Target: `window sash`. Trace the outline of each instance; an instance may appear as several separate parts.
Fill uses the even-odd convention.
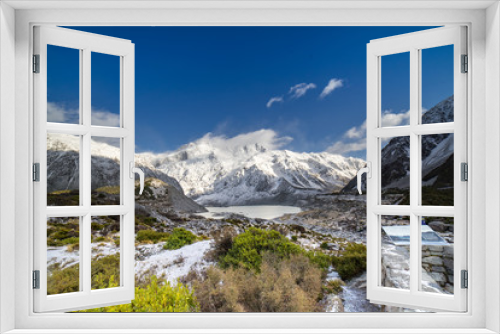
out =
[[[34,30],[34,54],[40,54],[40,72],[34,75],[34,161],[40,163],[40,182],[34,183],[34,270],[40,270],[40,289],[33,289],[34,312],[69,311],[130,302],[134,297],[134,180],[129,177],[130,162],[134,162],[134,45],[129,41],[67,29],[42,26],[36,26]],[[80,124],[47,123],[47,45],[53,45],[80,50]],[[80,291],[55,295],[47,295],[47,221],[48,217],[80,217],[80,248],[79,253]],[[80,136],[79,168],[80,174],[80,206],[47,207],[47,132]],[[115,288],[91,290],[91,219],[93,215],[121,215],[120,230],[121,235],[120,250],[120,286]],[[120,127],[114,128],[91,125],[91,52],[97,52],[120,56]],[[120,181],[121,205],[111,206],[91,206],[91,140],[92,136],[99,136],[119,138],[121,142]]]
[[[466,111],[467,75],[461,73],[460,68],[461,54],[467,54],[465,39],[467,28],[456,26],[429,30],[371,41],[367,48],[367,159],[372,165],[372,177],[367,180],[367,298],[374,303],[411,308],[446,311],[458,311],[463,312],[467,310],[467,289],[460,289],[460,272],[467,269],[467,183],[460,180],[460,162],[467,162],[467,115]],[[421,248],[421,227],[420,220],[422,216],[437,216],[454,217],[454,296],[423,292],[419,288],[422,281]],[[454,123],[421,124],[421,50],[445,45],[454,45]],[[421,136],[440,133],[454,133],[454,207],[423,206],[419,203],[421,196]],[[381,260],[381,215],[406,215],[410,217],[410,290],[380,287]],[[381,127],[381,57],[402,52],[410,52],[410,125],[398,127]],[[381,205],[381,137],[410,136],[410,205],[400,206]]]

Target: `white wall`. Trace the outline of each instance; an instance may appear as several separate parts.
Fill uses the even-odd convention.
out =
[[[500,332],[500,310],[498,301],[500,300],[500,287],[497,279],[489,279],[500,277],[500,249],[498,240],[500,235],[500,124],[500,19],[500,7],[498,2],[487,9],[486,22],[486,118],[486,135],[487,141],[485,145],[486,158],[485,171],[488,178],[486,185],[486,217],[495,224],[489,224],[486,233],[486,248],[488,252],[486,256],[486,303],[491,306],[486,309],[486,327],[495,332]]]
[[[14,274],[14,233],[15,229],[14,202],[15,183],[14,172],[15,157],[14,144],[15,113],[14,97],[15,93],[14,82],[15,58],[15,11],[9,6],[4,3],[0,3],[0,120],[0,223],[0,269],[0,333],[14,328],[14,306],[13,304],[15,287]]]

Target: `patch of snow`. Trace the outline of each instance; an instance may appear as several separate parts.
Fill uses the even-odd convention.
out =
[[[151,245],[143,245],[137,246],[135,266],[135,270],[136,276],[149,275],[155,274],[158,277],[163,277],[172,284],[176,284],[178,279],[186,275],[192,270],[201,270],[212,264],[204,260],[204,255],[210,248],[211,241],[205,240],[181,248],[176,250],[163,250],[163,243]],[[148,255],[137,260],[137,253]]]
[[[163,276],[167,280],[172,284],[176,284],[178,279],[188,274],[192,269],[197,270],[201,270],[212,264],[204,260],[205,253],[211,248],[211,240],[204,240],[181,248],[176,250],[163,250],[164,243],[139,245],[136,248],[135,271],[136,276],[155,275],[159,278]],[[66,245],[63,247],[50,247],[47,252],[48,265],[60,263],[62,268],[66,268],[79,263],[79,251],[68,252]],[[92,258],[99,258],[119,253],[119,248],[110,243],[92,243]]]

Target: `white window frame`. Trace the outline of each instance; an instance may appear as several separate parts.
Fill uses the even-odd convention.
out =
[[[0,134],[0,189],[1,239],[0,258],[1,278],[0,329],[4,331],[15,329],[14,333],[37,333],[44,329],[69,333],[78,331],[70,329],[88,329],[87,333],[100,333],[113,329],[119,332],[137,333],[159,329],[166,333],[183,332],[239,332],[234,328],[249,328],[256,332],[298,332],[402,333],[419,331],[429,333],[492,333],[500,331],[499,262],[500,177],[498,170],[500,159],[499,111],[500,101],[497,93],[500,89],[500,14],[497,1],[437,1],[430,2],[402,1],[397,2],[371,1],[369,5],[365,2],[334,1],[330,2],[304,1],[286,2],[282,1],[223,3],[215,1],[178,3],[174,2],[85,2],[5,1],[1,6],[0,24],[2,28],[0,32],[2,77],[0,76],[1,111]],[[471,135],[468,143],[470,156],[469,219],[475,229],[469,228],[468,233],[470,240],[468,244],[470,279],[468,294],[469,307],[467,313],[403,314],[147,314],[34,314],[31,289],[32,201],[26,194],[32,194],[30,175],[32,148],[32,112],[30,60],[32,41],[32,26],[36,24],[81,25],[406,25],[410,26],[427,25],[466,24],[469,28],[469,49],[470,63],[468,131]],[[15,128],[15,145],[7,142],[10,131],[9,126]],[[484,266],[486,250],[491,254],[488,267]],[[9,205],[15,205],[15,212],[4,210]],[[7,197],[12,196],[11,189],[16,189],[14,201]],[[15,170],[15,178],[7,174]],[[8,163],[9,158],[15,159],[15,163]],[[486,173],[491,174],[486,182]],[[10,6],[19,8],[15,12]],[[11,69],[15,65],[15,74]]]
[[[34,216],[33,220],[34,240],[34,269],[39,271],[39,288],[34,290],[34,312],[68,311],[131,303],[135,290],[134,255],[134,221],[135,209],[134,180],[131,170],[134,164],[135,146],[134,71],[134,44],[127,40],[115,38],[57,27],[34,26],[34,54],[39,55],[39,72],[33,75],[34,93],[34,143],[33,150],[35,163],[39,163],[39,181],[33,184]],[[47,295],[47,219],[54,217],[77,217],[80,227],[79,258],[79,291],[70,293]],[[79,67],[79,124],[71,124],[47,122],[47,52],[47,45],[53,45],[78,51],[80,62]],[[79,178],[80,206],[47,207],[47,133],[56,133],[70,135],[78,135],[80,139],[79,166]],[[113,216],[120,216],[120,286],[112,288],[92,290],[91,285],[92,250],[91,245],[91,216]],[[92,56],[94,52],[115,56],[119,62],[119,111],[120,123],[119,127],[97,126],[91,124],[91,78]],[[91,148],[93,136],[105,137],[118,139],[120,143],[120,205],[91,206]]]
[[[370,41],[367,47],[367,160],[371,169],[371,177],[367,179],[367,298],[374,303],[404,307],[405,305],[430,310],[443,310],[463,312],[467,309],[467,291],[460,286],[461,270],[467,270],[467,240],[466,236],[467,218],[467,182],[461,181],[460,163],[467,163],[467,133],[466,128],[467,106],[467,77],[470,73],[462,73],[461,62],[462,55],[467,55],[466,26],[456,26],[437,28]],[[421,220],[423,216],[446,217],[454,217],[454,291],[453,295],[425,292],[420,289],[422,280],[421,235]],[[447,45],[453,45],[454,121],[446,123],[422,124],[422,50]],[[454,133],[454,206],[423,206],[421,202],[422,172],[421,149],[421,135]],[[380,285],[381,261],[381,215],[409,216],[410,220],[409,272],[410,270],[409,289],[388,288]],[[404,53],[409,53],[409,85],[410,125],[386,127],[382,125],[382,83],[383,71],[382,60],[384,56]],[[410,176],[409,181],[410,205],[382,205],[381,160],[382,147],[381,142],[383,138],[390,138],[408,136],[410,140]]]

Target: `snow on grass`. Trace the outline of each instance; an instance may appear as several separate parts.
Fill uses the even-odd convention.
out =
[[[210,240],[205,240],[181,248],[176,250],[163,250],[163,243],[151,245],[143,245],[137,246],[136,254],[135,269],[136,276],[139,277],[154,275],[158,277],[163,277],[172,284],[176,283],[178,279],[186,275],[192,270],[202,270],[211,264],[204,260],[204,255],[210,248]]]
[[[201,270],[212,264],[204,260],[205,253],[210,249],[211,240],[204,240],[181,248],[176,250],[163,250],[164,242],[156,244],[137,245],[135,255],[135,273],[138,278],[142,278],[146,276],[153,275],[164,278],[173,284],[176,284],[178,279],[186,275],[192,270]],[[61,268],[66,268],[79,263],[79,251],[68,251],[66,246],[61,247],[52,247],[47,250],[47,261],[48,266],[59,263]],[[92,258],[94,259],[119,253],[119,248],[112,243],[100,242],[102,243],[92,243]]]
[[[66,246],[61,247],[49,247],[47,251],[47,266],[50,267],[51,265],[60,264],[60,268],[63,269],[69,267],[78,263],[79,261],[79,251],[68,252]]]

